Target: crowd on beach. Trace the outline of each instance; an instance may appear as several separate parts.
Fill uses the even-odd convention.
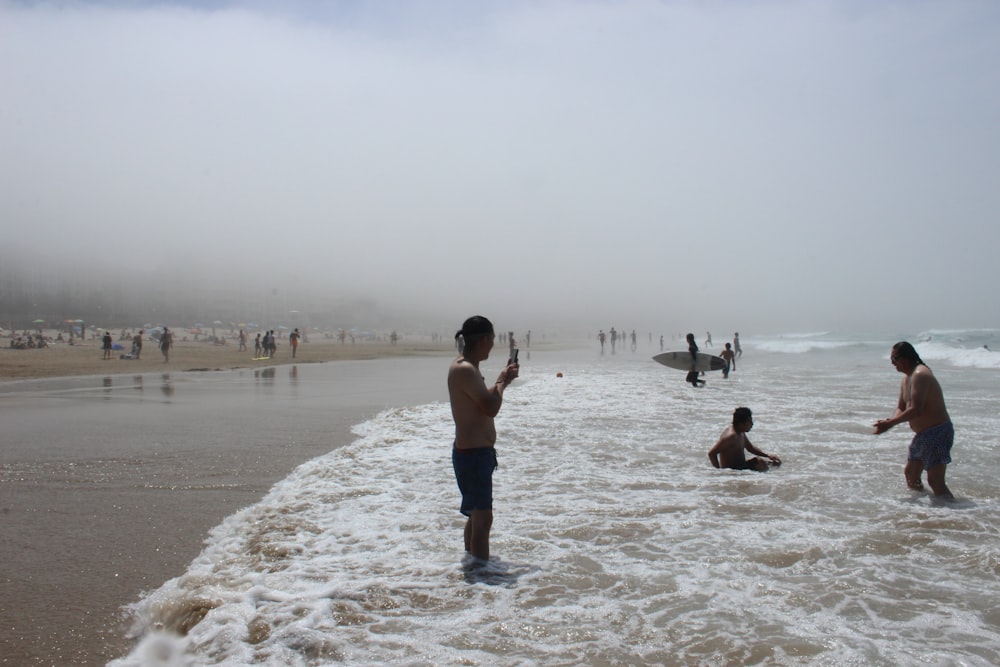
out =
[[[9,348],[16,349],[22,350],[27,349],[39,349],[48,347],[55,340],[51,337],[47,337],[41,333],[33,333],[26,331],[19,335],[12,333]]]
[[[88,341],[97,341],[104,359],[118,358],[125,360],[141,359],[144,342],[154,344],[168,361],[170,351],[176,342],[195,342],[219,345],[238,344],[240,352],[252,353],[254,359],[271,359],[277,357],[279,344],[287,343],[292,358],[296,358],[299,344],[309,342],[309,332],[319,333],[315,328],[277,326],[269,329],[231,328],[213,327],[207,329],[197,326],[176,331],[162,325],[120,329],[118,333],[92,325],[88,326],[79,321],[68,322],[53,330],[39,327],[36,331],[26,329],[21,332],[0,328],[0,336],[10,336],[9,348],[21,350],[45,348],[54,344],[81,345]],[[363,342],[387,342],[395,346],[401,337],[395,330],[381,335],[370,331],[361,332],[341,328],[334,331],[322,331],[323,338],[338,340],[341,344]]]

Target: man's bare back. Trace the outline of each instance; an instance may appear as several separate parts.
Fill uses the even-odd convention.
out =
[[[725,468],[744,468],[746,463],[745,450],[747,439],[744,433],[737,432],[731,424],[723,432],[716,444],[709,452],[709,456],[716,467]],[[713,459],[713,453],[717,456]]]

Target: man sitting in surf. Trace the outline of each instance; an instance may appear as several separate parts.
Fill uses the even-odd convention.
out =
[[[745,435],[753,426],[753,422],[751,410],[745,407],[739,407],[734,411],[732,425],[727,426],[717,442],[707,454],[714,468],[724,468],[742,470],[766,471],[770,465],[776,466],[782,464],[779,458],[765,453],[754,446]],[[745,457],[744,450],[756,455],[748,461]]]

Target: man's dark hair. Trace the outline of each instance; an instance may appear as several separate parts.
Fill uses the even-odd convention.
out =
[[[733,418],[733,424],[734,426],[752,419],[752,413],[750,409],[746,407],[739,407],[734,411]]]
[[[901,341],[893,345],[892,349],[897,358],[905,359],[915,365],[926,365],[919,356],[914,347],[909,342]]]
[[[467,345],[471,344],[480,338],[485,336],[494,334],[494,329],[492,323],[485,317],[477,315],[469,318],[463,323],[462,327],[455,335],[456,341],[459,336],[463,337]]]

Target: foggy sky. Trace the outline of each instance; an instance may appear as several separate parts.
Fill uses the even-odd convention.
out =
[[[0,2],[0,252],[45,262],[107,263],[133,270],[219,276],[266,288],[293,286],[375,298],[382,307],[421,312],[456,327],[477,312],[518,329],[559,325],[661,332],[763,332],[828,330],[918,331],[934,327],[1000,327],[996,296],[1000,195],[1000,5],[993,2],[459,2],[316,2]]]

